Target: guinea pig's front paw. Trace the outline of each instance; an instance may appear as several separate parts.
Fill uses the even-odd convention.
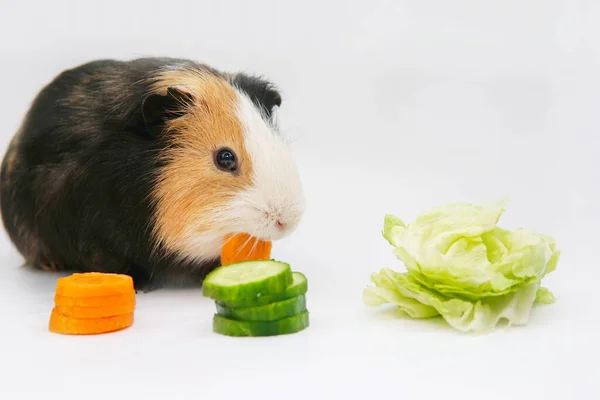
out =
[[[151,281],[148,281],[141,285],[136,285],[135,289],[137,294],[140,290],[143,293],[148,293],[162,288],[163,286],[162,284]]]
[[[162,281],[157,279],[152,275],[146,279],[141,278],[135,279],[134,277],[134,286],[136,293],[142,292],[143,293],[148,293],[162,288],[163,286]]]

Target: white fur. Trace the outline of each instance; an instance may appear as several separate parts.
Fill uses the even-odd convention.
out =
[[[229,206],[233,213],[235,229],[239,231],[248,233],[264,240],[277,240],[288,234],[298,225],[305,208],[305,202],[302,188],[295,164],[290,150],[284,139],[277,131],[277,127],[269,122],[254,105],[246,95],[238,91],[237,115],[242,124],[245,148],[251,159],[253,168],[253,185],[247,190],[239,194]],[[277,227],[277,221],[281,221],[286,226],[282,229]]]
[[[180,251],[181,258],[199,261],[201,262],[215,259],[215,258],[219,257],[224,235],[217,232],[208,232],[199,235],[196,233],[191,233],[186,236],[188,238],[184,243]]]
[[[230,225],[232,220],[232,214],[234,211],[227,206],[219,210],[213,211],[209,217],[209,224],[212,220],[211,229],[199,235],[196,229],[196,225],[191,225],[184,234],[185,240],[180,242],[180,255],[182,259],[194,260],[201,262],[212,260],[220,256],[220,252],[223,244],[223,239],[232,232]],[[204,214],[202,218],[206,219],[208,215]]]

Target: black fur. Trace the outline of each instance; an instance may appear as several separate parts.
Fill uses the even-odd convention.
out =
[[[163,130],[167,121],[172,118],[175,118],[184,115],[184,110],[183,105],[193,100],[191,94],[181,91],[180,89],[172,87],[168,89],[166,94],[152,94],[144,98],[141,106],[142,116],[146,129],[152,138],[157,138]]]
[[[176,63],[202,69],[227,78],[212,68],[186,60],[159,58],[146,58],[125,62],[110,60],[94,61],[63,72],[44,88],[35,99],[3,160],[0,178],[0,205],[4,226],[14,244],[29,264],[40,269],[113,272],[132,275],[137,289],[148,291],[175,282],[190,284],[200,283],[206,274],[219,264],[219,259],[201,266],[180,261],[160,247],[154,254],[150,235],[153,206],[150,197],[154,184],[154,174],[161,165],[158,157],[167,143],[159,134],[165,118],[177,117],[178,102],[186,99],[186,94],[172,89],[167,96],[148,96],[149,83],[146,79],[163,66]],[[237,74],[234,78],[238,87],[250,94],[261,108],[269,110],[279,101],[267,82]]]
[[[241,90],[245,92],[255,105],[257,107],[262,110],[267,118],[271,118],[274,109],[281,106],[282,100],[280,95],[276,88],[269,82],[263,78],[251,76],[243,74],[237,74],[234,78],[232,83]]]

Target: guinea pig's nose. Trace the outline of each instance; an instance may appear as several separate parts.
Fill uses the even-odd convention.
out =
[[[276,227],[280,230],[284,230],[286,226],[286,224],[280,220],[277,220],[276,223]]]

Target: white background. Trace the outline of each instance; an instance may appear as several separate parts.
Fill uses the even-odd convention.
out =
[[[455,1],[239,1],[0,1],[0,139],[5,147],[37,91],[61,70],[95,58],[128,58],[153,55],[195,58],[226,70],[244,70],[266,75],[283,89],[282,123],[297,155],[309,207],[300,229],[274,247],[273,255],[308,275],[311,327],[300,334],[262,339],[232,339],[211,333],[214,305],[197,291],[164,290],[139,296],[134,327],[115,334],[91,337],[63,337],[46,331],[56,277],[19,268],[21,259],[3,234],[1,240],[0,311],[0,398],[8,400],[42,396],[46,399],[142,398],[279,399],[385,398],[396,399],[498,399],[595,398],[599,355],[598,237],[600,189],[599,135],[600,85],[600,1],[547,0]],[[380,234],[384,213],[393,213],[408,221],[430,206],[456,201],[481,202],[507,196],[513,200],[500,224],[509,228],[522,226],[555,236],[563,254],[557,270],[544,281],[558,298],[555,305],[535,309],[527,327],[500,328],[491,334],[477,337],[456,332],[440,321],[415,321],[363,306],[361,295],[370,273],[384,267],[404,269]]]

